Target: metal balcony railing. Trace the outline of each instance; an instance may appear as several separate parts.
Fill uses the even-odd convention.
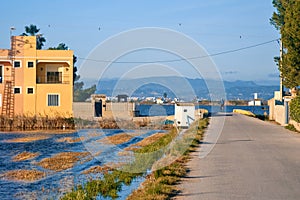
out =
[[[53,75],[41,76],[37,76],[36,81],[37,84],[69,84],[70,82],[70,76],[68,75],[64,75],[60,74],[58,75]]]

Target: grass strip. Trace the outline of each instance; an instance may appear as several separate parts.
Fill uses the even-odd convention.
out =
[[[203,119],[193,124],[188,131],[184,136],[181,141],[178,145],[182,147],[183,146],[189,145],[188,149],[183,149],[184,152],[180,151],[180,153],[184,153],[169,165],[160,169],[155,171],[148,176],[146,180],[141,186],[138,190],[135,191],[126,199],[131,200],[147,200],[154,199],[158,200],[165,199],[170,199],[171,197],[176,195],[179,191],[176,185],[178,184],[181,178],[185,176],[187,171],[186,164],[190,157],[189,154],[193,151],[198,147],[203,136],[204,129],[208,126],[208,119]]]
[[[64,195],[61,199],[66,200],[81,199],[94,199],[100,195],[114,199],[118,198],[118,194],[121,190],[123,185],[130,185],[134,178],[145,175],[148,170],[154,171],[147,176],[146,180],[139,189],[133,192],[127,199],[166,199],[174,194],[178,191],[176,185],[182,176],[183,177],[186,173],[185,163],[189,158],[188,154],[198,146],[203,134],[203,129],[207,126],[208,122],[207,118],[194,123],[190,128],[183,136],[178,135],[178,131],[174,128],[156,141],[139,149],[134,150],[134,161],[124,166],[119,170],[113,170],[105,173],[101,179],[92,180],[82,185],[79,185],[70,192]],[[167,162],[171,160],[171,164]],[[177,158],[174,161],[173,158]]]

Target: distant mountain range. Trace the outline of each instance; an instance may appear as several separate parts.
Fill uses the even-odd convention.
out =
[[[196,96],[200,99],[210,99],[210,93],[207,86],[208,85],[212,88],[217,88],[212,90],[218,90],[217,87],[222,83],[212,80],[194,79],[188,78],[176,77],[170,76],[172,77],[157,77],[142,79],[130,79],[118,81],[117,79],[104,79],[99,81],[97,87],[96,93],[102,94],[106,94],[108,96],[115,96],[119,94],[126,94],[133,97],[162,97],[166,93],[169,98],[178,97],[185,100],[191,100]],[[274,96],[274,91],[279,90],[279,86],[267,86],[259,85],[252,81],[236,81],[232,82],[228,81],[223,82],[225,88],[226,94],[228,100],[249,100],[253,99],[253,94],[258,92],[258,97],[264,100],[268,100]]]

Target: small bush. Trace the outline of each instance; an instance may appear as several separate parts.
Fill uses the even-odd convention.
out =
[[[296,128],[295,129],[294,125],[290,124],[284,127],[287,129],[295,132],[298,132]]]
[[[299,123],[300,123],[300,96],[298,96],[290,102],[290,115],[292,119]]]

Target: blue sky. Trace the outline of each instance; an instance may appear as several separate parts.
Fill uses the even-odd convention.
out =
[[[85,58],[93,48],[111,36],[130,29],[142,27],[159,27],[171,29],[181,32],[192,38],[205,48],[208,53],[212,54],[253,45],[279,38],[278,32],[270,25],[269,20],[274,10],[271,0],[214,0],[210,1],[204,0],[191,0],[187,1],[179,0],[112,0],[108,1],[96,0],[77,1],[65,0],[40,1],[30,0],[25,1],[12,0],[2,2],[2,16],[0,20],[0,48],[9,48],[9,30],[11,26],[17,27],[13,34],[17,35],[22,33],[25,25],[36,24],[47,39],[46,47],[57,46],[60,42],[64,42],[73,50],[78,57]],[[269,44],[255,48],[214,57],[213,58],[224,80],[252,80],[260,83],[279,82],[277,67],[273,61],[273,57],[279,55],[279,46],[276,41]],[[82,62],[79,58],[78,68]]]

